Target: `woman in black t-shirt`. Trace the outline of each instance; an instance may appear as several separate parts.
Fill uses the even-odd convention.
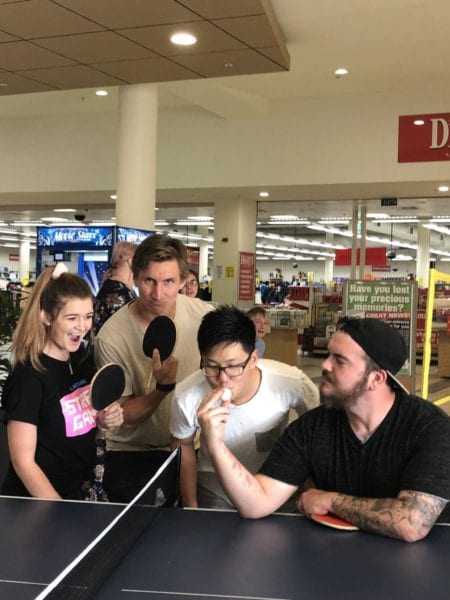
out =
[[[95,434],[98,421],[102,427],[114,427],[123,423],[122,408],[117,404],[97,414],[90,404],[89,383],[94,371],[94,363],[81,342],[92,326],[93,302],[89,286],[79,275],[69,274],[63,262],[45,270],[38,279],[21,316],[13,340],[13,370],[5,384],[3,396],[11,461],[2,489],[4,495],[26,495],[43,498],[82,499],[82,483],[92,478],[92,469],[95,458]]]

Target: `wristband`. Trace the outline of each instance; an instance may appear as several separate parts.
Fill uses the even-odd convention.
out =
[[[156,385],[156,390],[163,392],[169,392],[174,390],[176,386],[176,383],[164,384],[157,382]]]

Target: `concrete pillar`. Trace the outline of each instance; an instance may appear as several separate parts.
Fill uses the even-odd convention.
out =
[[[156,158],[158,91],[157,84],[140,84],[119,88],[119,136],[116,214],[116,224],[120,226],[150,230],[154,229],[156,191]]]
[[[257,205],[256,200],[246,199],[238,199],[233,201],[221,202],[215,204],[215,218],[213,276],[213,283],[212,300],[221,304],[227,303],[237,305],[242,309],[250,308],[254,303],[254,299],[247,301],[238,301],[239,252],[247,252],[256,253],[256,227]]]
[[[30,269],[30,243],[28,239],[24,239],[20,241],[19,260],[19,280],[24,287],[29,283]]]
[[[358,216],[358,220],[360,224],[360,241],[359,245],[360,251],[359,278],[361,280],[365,279],[364,278],[366,262],[366,243],[367,221],[367,208],[364,204],[359,207]]]
[[[431,233],[430,230],[419,224],[417,228],[417,242],[416,273],[416,279],[419,287],[427,288],[429,281],[429,272],[430,250],[430,237]]]
[[[334,260],[331,258],[326,258],[324,262],[324,281],[327,286],[330,286],[333,280],[333,276]],[[333,243],[334,239],[334,234],[326,231],[325,237],[326,243]]]

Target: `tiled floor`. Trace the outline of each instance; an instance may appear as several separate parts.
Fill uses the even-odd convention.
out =
[[[439,378],[437,375],[437,365],[431,365],[428,385],[429,387],[428,399],[439,406],[450,415],[450,378]],[[325,355],[302,355],[300,351],[298,356],[298,360],[297,364],[315,383],[319,383],[321,375],[321,365]],[[416,394],[420,395],[422,382],[422,364],[416,364]]]

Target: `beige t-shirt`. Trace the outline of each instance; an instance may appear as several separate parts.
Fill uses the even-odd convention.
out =
[[[156,381],[152,375],[152,360],[144,355],[142,348],[144,330],[131,314],[128,304],[115,313],[102,327],[95,341],[94,347],[96,364],[100,367],[109,362],[117,363],[124,369],[126,382],[123,396],[140,396],[155,389]],[[177,334],[173,355],[178,359],[177,382],[181,381],[200,367],[200,356],[197,343],[197,333],[202,317],[215,307],[200,300],[179,294],[176,301],[175,323]],[[154,414],[138,425],[124,425],[106,433],[108,450],[148,450],[158,448],[167,448],[170,441],[169,427],[172,392],[166,396]]]

